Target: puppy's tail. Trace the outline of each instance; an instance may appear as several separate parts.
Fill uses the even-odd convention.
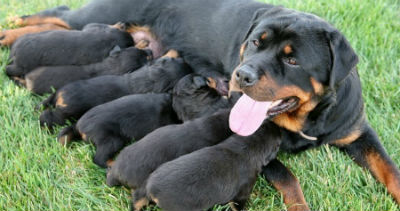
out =
[[[66,145],[76,140],[82,139],[81,138],[81,136],[79,132],[76,127],[76,124],[69,126],[62,129],[58,135],[57,138],[58,142],[63,145]]]

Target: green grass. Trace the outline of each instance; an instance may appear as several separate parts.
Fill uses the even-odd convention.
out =
[[[9,50],[1,47],[0,55],[0,210],[128,210],[129,193],[126,189],[116,188],[108,188],[105,184],[105,171],[92,163],[91,158],[95,148],[86,144],[74,144],[70,147],[60,146],[55,140],[55,135],[40,129],[38,119],[39,113],[32,108],[43,98],[31,95],[28,91],[14,85],[4,74],[4,68],[7,63]],[[323,0],[319,1],[307,0],[273,0],[269,2],[317,14],[332,23],[344,33],[360,57],[359,70],[363,84],[363,92],[368,118],[378,133],[386,149],[397,165],[400,165],[400,105],[400,3],[396,0]],[[399,206],[395,203],[382,185],[378,184],[370,174],[353,163],[351,159],[336,149],[325,146],[299,154],[280,154],[280,158],[294,173],[299,179],[306,198],[312,210],[400,210]],[[0,29],[10,28],[6,17],[29,14],[48,8],[64,4],[76,8],[83,4],[87,0],[0,0]],[[260,178],[248,204],[248,210],[280,210],[285,209],[281,196],[264,180]],[[225,210],[219,206],[216,210]]]

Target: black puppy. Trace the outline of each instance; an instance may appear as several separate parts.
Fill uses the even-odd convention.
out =
[[[125,49],[121,49],[118,47],[110,53],[110,56],[100,62],[86,65],[51,66],[40,67],[27,74],[25,77],[26,85],[27,89],[37,94],[42,94],[51,92],[53,88],[57,90],[63,86],[74,81],[87,79],[102,75],[118,75],[131,72],[141,67],[151,59],[151,50],[141,50],[134,47],[130,47]]]
[[[183,156],[162,165],[151,174],[148,179],[146,189],[148,196],[160,206],[163,210],[170,211],[181,211],[185,210],[196,211],[206,210],[216,204],[222,204],[230,202],[234,202],[233,210],[243,210],[244,206],[250,195],[257,178],[257,175],[261,172],[262,166],[267,165],[270,161],[276,157],[281,141],[281,131],[276,125],[270,122],[266,122],[256,133],[248,137],[243,137],[235,134],[223,142],[215,146],[207,147]],[[186,140],[187,143],[196,144],[196,138]]]
[[[227,98],[226,96],[222,96],[217,87],[216,86],[216,81],[220,78],[212,78],[210,77],[206,78],[197,74],[189,74],[181,79],[176,85],[173,90],[173,96],[172,105],[180,120],[184,121],[210,115],[214,113],[218,110],[224,108],[228,108],[232,107],[236,99],[237,98]]]
[[[167,56],[156,60],[154,64],[145,66],[132,73],[116,76],[100,76],[92,79],[76,81],[66,85],[60,89],[54,94],[41,103],[46,107],[51,106],[55,108],[44,110],[40,117],[40,122],[42,126],[47,125],[50,129],[56,124],[61,125],[65,124],[65,119],[78,119],[88,110],[96,106],[127,95],[152,92],[157,93],[162,93],[170,91],[179,79],[191,72],[190,67],[184,62],[182,58],[176,58],[168,57],[175,51],[170,51]],[[173,57],[177,57],[176,53]]]
[[[126,30],[125,24],[108,25],[102,24],[89,24],[81,31],[74,30],[72,31],[48,31],[36,34],[28,34],[21,37],[12,45],[10,56],[11,64],[6,67],[7,76],[20,78],[37,67],[43,66],[66,65],[81,65],[99,62],[106,58],[115,46],[122,48],[133,46],[134,42],[130,34]]]
[[[101,167],[106,167],[108,161],[128,143],[133,139],[138,140],[150,132],[162,126],[170,124],[175,124],[180,122],[172,108],[171,95],[166,93],[160,94],[154,94],[138,94],[126,96],[104,104],[94,107],[83,115],[79,120],[76,125],[68,127],[62,130],[58,138],[61,144],[65,144],[76,138],[82,137],[83,140],[92,142],[96,147],[96,153],[94,157],[94,162]]]
[[[148,201],[146,195],[145,187],[146,181],[149,175],[162,164],[178,157],[202,148],[208,146],[215,145],[229,137],[232,133],[228,124],[229,109],[224,109],[211,116],[203,117],[181,124],[165,126],[154,131],[138,141],[129,146],[124,148],[117,157],[107,174],[107,185],[112,186],[123,185],[132,189],[133,197],[133,207],[137,210],[146,205]]]
[[[113,101],[92,108],[81,117],[75,126],[71,126],[64,129],[59,134],[58,139],[60,143],[66,144],[74,139],[81,138],[86,141],[91,141],[96,147],[96,154],[93,161],[100,166],[105,167],[108,161],[128,143],[133,139],[138,140],[159,127],[170,124],[179,123],[178,118],[185,121],[199,116],[211,115],[221,108],[225,108],[228,104],[228,100],[217,94],[213,87],[208,87],[206,78],[194,74],[190,74],[180,80],[174,88],[174,95],[168,94],[137,94],[123,97]],[[177,98],[183,104],[172,106],[172,101]],[[186,105],[190,105],[184,110],[176,110],[181,109]],[[188,92],[197,94],[194,96],[188,94]],[[190,102],[194,103],[191,106]],[[216,105],[209,105],[213,103]]]

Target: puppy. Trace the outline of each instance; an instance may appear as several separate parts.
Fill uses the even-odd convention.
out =
[[[133,197],[133,206],[137,211],[148,202],[146,196],[145,187],[146,181],[149,175],[162,164],[183,155],[205,147],[217,144],[233,134],[229,128],[228,119],[230,113],[229,109],[223,109],[213,115],[205,117],[201,117],[181,124],[170,125],[159,128],[138,141],[124,148],[117,157],[107,174],[107,185],[112,186],[123,185],[132,189]]]
[[[170,124],[175,124],[180,122],[172,108],[171,95],[166,93],[158,94],[148,93],[150,94],[138,94],[126,96],[104,104],[95,107],[88,111],[80,118],[75,127],[71,126],[62,130],[58,139],[60,143],[65,144],[80,136],[83,140],[92,142],[96,147],[96,153],[93,160],[98,165],[102,167],[106,167],[108,161],[128,143],[133,139],[137,140],[140,139],[148,133],[162,126]]]
[[[233,210],[243,210],[244,206],[252,191],[253,186],[262,167],[267,164],[276,157],[281,141],[281,132],[279,127],[270,122],[266,122],[254,135],[247,137],[243,137],[235,134],[218,145],[207,147],[183,156],[162,165],[149,176],[146,187],[147,195],[164,210],[169,211],[181,211],[185,210],[198,211],[204,210],[210,208],[216,204],[224,204],[230,202],[234,202]],[[196,143],[196,138],[185,140],[191,142]]]
[[[66,85],[60,89],[46,100],[41,103],[45,108],[50,106],[54,107],[44,110],[40,117],[40,122],[42,126],[46,126],[51,129],[55,124],[59,125],[63,125],[67,119],[71,120],[79,118],[88,110],[96,106],[127,95],[152,92],[157,93],[164,93],[171,90],[179,79],[191,72],[190,67],[184,62],[182,58],[176,58],[177,54],[171,56],[172,49],[166,56],[158,59],[151,65],[147,65],[132,73],[116,76],[100,76],[92,79],[76,81]]]
[[[234,105],[236,98],[228,98],[220,93],[215,85],[217,80],[220,78],[214,78],[210,77],[206,78],[197,74],[189,74],[181,79],[176,85],[173,90],[173,96],[172,105],[180,120],[185,121],[196,118],[210,115],[216,112],[217,110],[225,108],[230,108]]]
[[[84,65],[99,62],[106,58],[114,47],[117,46],[124,48],[135,45],[130,33],[126,32],[126,28],[124,24],[117,24],[112,26],[103,24],[89,24],[81,31],[74,30],[68,31],[50,31],[34,34],[28,34],[21,37],[12,45],[10,56],[11,64],[6,67],[6,72],[9,77],[17,77],[21,78],[27,73],[40,66],[71,65]]]
[[[66,128],[61,131],[58,137],[59,142],[64,145],[75,139],[81,138],[86,141],[91,141],[96,147],[96,154],[93,161],[101,167],[106,167],[107,162],[128,143],[133,139],[138,140],[147,134],[164,125],[180,123],[176,114],[176,108],[180,109],[185,105],[191,105],[183,110],[179,110],[179,118],[186,120],[200,116],[210,115],[220,109],[226,107],[228,100],[217,94],[213,87],[209,87],[206,82],[206,78],[194,74],[190,74],[180,80],[174,88],[174,94],[137,94],[123,97],[113,101],[92,108],[81,117],[75,126],[71,126]],[[173,108],[172,101],[177,98],[182,104]],[[186,93],[195,93],[199,99],[194,96],[189,95]],[[210,103],[215,103],[215,105],[210,105]]]
[[[141,50],[134,47],[130,47],[125,49],[121,49],[118,47],[110,53],[110,56],[100,62],[86,65],[51,66],[40,67],[30,72],[25,76],[26,86],[28,90],[40,95],[51,92],[53,87],[56,90],[69,83],[74,81],[87,79],[102,75],[118,75],[130,72],[132,72],[146,64],[151,57],[151,50]]]

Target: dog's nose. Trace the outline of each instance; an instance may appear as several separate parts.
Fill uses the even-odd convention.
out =
[[[238,70],[236,72],[236,79],[240,86],[241,87],[246,87],[254,85],[258,80],[258,77],[256,71],[250,67],[246,65],[244,66],[243,66]]]

